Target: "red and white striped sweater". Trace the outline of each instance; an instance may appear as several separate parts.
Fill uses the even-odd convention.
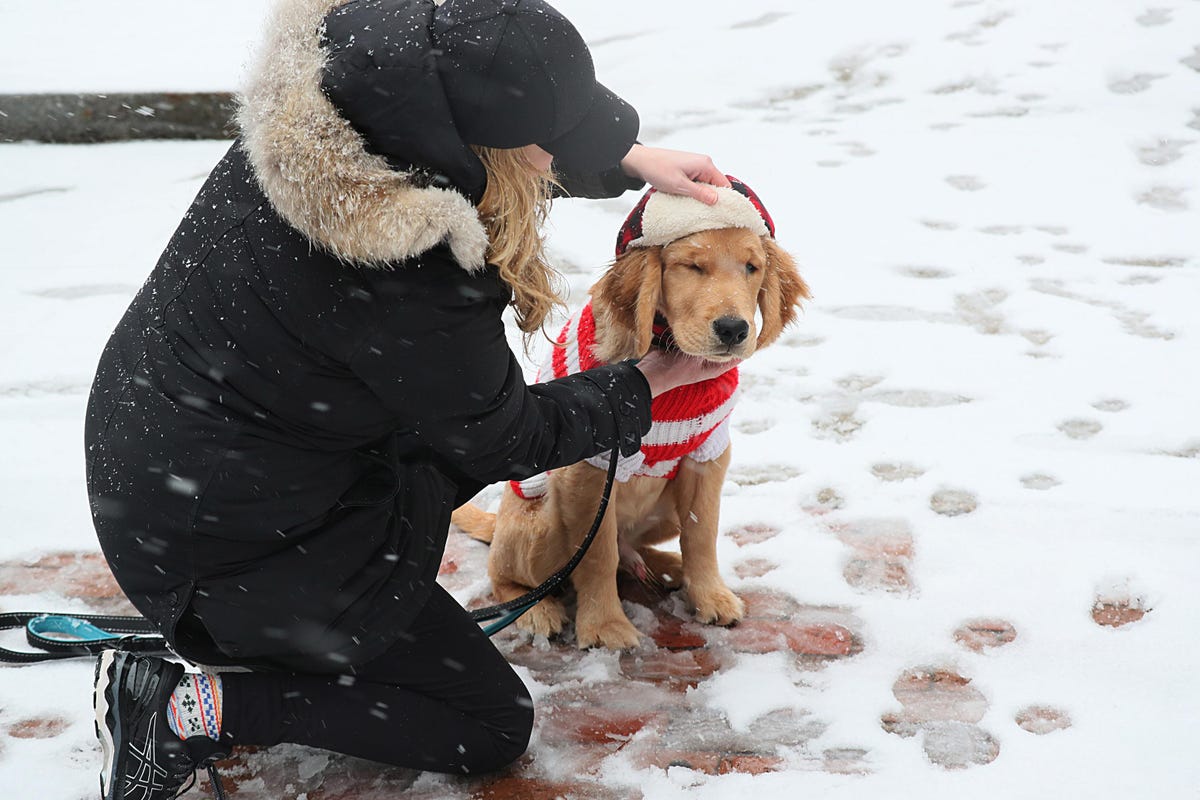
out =
[[[717,378],[676,388],[652,399],[652,426],[642,441],[640,451],[619,461],[616,479],[625,482],[635,475],[673,479],[684,456],[701,462],[715,460],[729,445],[729,419],[737,398],[738,372],[736,366]],[[540,369],[536,379],[539,382],[580,372],[602,364],[593,354],[595,339],[595,324],[590,301],[565,324],[557,339],[548,362]],[[519,497],[531,499],[545,495],[548,485],[548,472],[520,481],[511,481],[510,486]],[[589,459],[589,463],[602,469],[608,467],[609,453],[604,453]]]

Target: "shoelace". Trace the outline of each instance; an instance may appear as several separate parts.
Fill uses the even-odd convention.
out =
[[[227,796],[224,789],[220,776],[215,764],[208,764],[206,770],[209,776],[215,800],[227,800]],[[187,793],[196,784],[196,772],[193,771],[188,781],[175,793],[174,798],[178,798]]]
[[[215,799],[216,800],[226,800],[226,796],[221,779],[215,764],[209,764],[207,768]]]

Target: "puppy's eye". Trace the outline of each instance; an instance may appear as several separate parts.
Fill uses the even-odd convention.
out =
[[[749,276],[755,273],[760,270],[755,264],[747,262],[745,266],[746,272]]]
[[[700,265],[695,263],[688,264],[688,269],[693,272],[698,273],[703,273],[704,269]]]

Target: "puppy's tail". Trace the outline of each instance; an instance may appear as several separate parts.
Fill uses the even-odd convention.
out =
[[[492,542],[496,524],[496,515],[486,512],[472,504],[467,503],[457,509],[452,513],[451,522],[474,539],[490,544]]]

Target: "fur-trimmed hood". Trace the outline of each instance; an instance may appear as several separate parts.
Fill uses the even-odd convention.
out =
[[[422,253],[446,241],[458,263],[469,271],[484,267],[488,236],[471,201],[457,190],[430,186],[428,172],[393,168],[385,157],[370,152],[362,135],[339,112],[321,86],[331,51],[322,42],[328,14],[348,0],[278,0],[247,84],[239,99],[238,121],[242,144],[261,188],[278,214],[315,244],[354,266],[387,266]],[[412,3],[417,12],[432,10],[433,0]]]

